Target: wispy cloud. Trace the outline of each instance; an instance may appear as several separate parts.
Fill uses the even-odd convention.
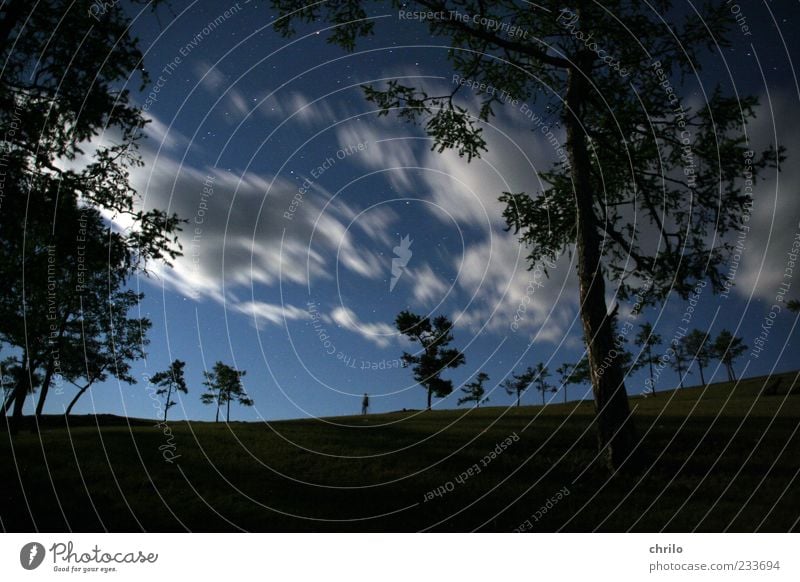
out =
[[[393,338],[398,336],[397,330],[391,325],[382,322],[368,323],[362,322],[352,310],[346,307],[339,306],[332,311],[329,317],[332,322],[347,330],[355,333],[379,347],[383,348],[391,344]]]

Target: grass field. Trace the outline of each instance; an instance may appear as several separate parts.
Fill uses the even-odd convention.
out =
[[[148,421],[101,417],[71,418],[68,430],[60,419],[49,419],[39,433],[23,429],[12,446],[6,433],[0,433],[0,464],[3,484],[0,517],[5,531],[237,531],[515,531],[797,531],[800,514],[800,373],[794,373],[660,393],[656,397],[631,399],[644,458],[642,468],[609,477],[597,462],[591,402],[470,410],[416,411],[343,418],[285,421],[266,424],[177,422],[164,427]]]

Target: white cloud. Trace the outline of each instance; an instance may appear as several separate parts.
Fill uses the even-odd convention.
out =
[[[357,315],[350,308],[339,306],[332,311],[330,315],[330,320],[334,323],[347,330],[356,333],[367,340],[382,348],[387,347],[391,342],[392,338],[398,337],[398,332],[393,326],[382,322],[370,323],[361,322]]]
[[[358,126],[351,124],[343,124],[335,129],[340,148],[346,148],[362,143],[367,144],[366,150],[350,157],[352,161],[374,171],[381,171],[386,180],[399,191],[407,191],[412,188],[412,176],[417,170],[409,169],[422,165],[414,149],[415,139],[409,139],[409,134],[404,125],[395,125],[401,129],[396,133],[378,127],[366,125]]]
[[[285,304],[283,305],[274,304],[258,301],[245,301],[234,305],[235,309],[240,312],[253,318],[257,327],[262,328],[265,323],[270,323],[276,325],[284,325],[287,321],[294,320],[309,319],[309,315],[307,311],[292,305]]]
[[[560,340],[571,321],[577,304],[577,283],[567,255],[562,256],[556,263],[554,268],[547,268],[549,277],[539,270],[528,271],[525,250],[514,236],[504,233],[468,248],[464,256],[463,265],[458,277],[458,285],[469,298],[461,302],[463,306],[454,316],[455,325],[475,331],[493,331],[504,334],[528,333],[538,341],[553,341]]]
[[[408,269],[406,278],[413,287],[413,295],[415,300],[421,304],[427,306],[431,306],[444,300],[450,285],[437,275],[427,263],[418,268],[412,269]]]
[[[773,170],[765,170],[762,177],[755,185],[752,218],[749,223],[751,230],[747,232],[746,246],[736,274],[735,289],[740,296],[747,298],[752,294],[756,297],[771,301],[775,300],[779,283],[792,280],[784,277],[792,241],[800,231],[800,201],[797,194],[800,189],[800,118],[796,113],[797,100],[787,93],[773,93],[771,102],[762,97],[757,119],[751,122],[748,128],[753,147],[757,151],[770,143],[777,143],[787,147],[787,160],[781,167],[781,172],[777,173]],[[789,293],[789,298],[800,298],[800,290],[795,282]]]
[[[379,239],[385,236],[380,229],[394,219],[391,212],[381,210],[364,214],[353,224],[359,227],[358,232],[348,226],[357,212],[342,202],[325,205],[327,195],[312,188],[304,196],[288,220],[285,215],[292,207],[299,184],[291,180],[249,172],[238,176],[217,168],[200,169],[180,164],[170,152],[161,151],[158,157],[146,143],[142,150],[145,167],[132,169],[132,185],[142,194],[144,208],[162,208],[189,220],[180,236],[184,254],[169,268],[153,264],[153,271],[165,285],[190,298],[208,298],[241,312],[256,316],[265,323],[283,324],[284,319],[297,319],[300,313],[292,306],[286,308],[255,301],[238,302],[236,290],[253,290],[255,285],[270,287],[291,284],[304,285],[332,279],[334,275],[331,265],[338,261],[342,268],[355,276],[379,280],[386,272],[386,260],[355,239],[356,235]],[[167,129],[159,120],[153,120],[153,137],[175,144],[188,142],[181,134]],[[127,226],[120,217],[116,222],[122,227]],[[203,186],[212,183],[210,190]]]
[[[226,83],[227,76],[217,67],[207,61],[199,60],[193,66],[194,72],[203,88],[211,94],[216,96],[219,91]]]

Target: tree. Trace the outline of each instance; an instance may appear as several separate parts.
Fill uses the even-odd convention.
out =
[[[3,386],[3,410],[7,413],[14,401],[12,395],[14,388],[21,382],[26,381],[22,377],[24,370],[20,357],[10,356],[3,360],[1,364],[2,370],[0,373],[0,380]],[[34,386],[41,382],[41,375],[35,374],[31,382]]]
[[[254,401],[248,397],[242,385],[241,379],[247,372],[243,370],[238,370],[218,360],[211,372],[204,371],[205,380],[203,384],[209,390],[201,395],[201,401],[205,404],[216,404],[215,422],[219,422],[219,413],[222,406],[226,406],[226,423],[230,423],[230,403],[235,401],[244,406],[253,406]]]
[[[80,0],[68,6],[54,0],[32,3],[21,0],[8,0],[0,17],[0,48],[4,65],[0,78],[0,124],[3,128],[4,196],[0,222],[0,276],[7,288],[0,302],[0,343],[19,352],[20,370],[5,409],[13,408],[14,427],[20,419],[26,396],[40,389],[36,412],[41,415],[51,381],[61,366],[76,368],[65,357],[75,337],[87,335],[77,330],[86,311],[87,295],[105,293],[106,304],[134,270],[145,270],[149,260],[171,260],[180,254],[177,238],[181,219],[158,209],[140,210],[140,198],[129,183],[130,169],[142,164],[136,149],[146,122],[139,108],[130,103],[129,91],[118,88],[133,74],[141,74],[142,87],[149,83],[135,39],[129,34],[130,18],[123,7],[109,2],[102,14],[92,15],[93,2]],[[131,226],[125,231],[111,227],[99,211],[114,219],[123,219]],[[96,153],[77,161],[89,144]]]
[[[534,378],[533,380],[537,390],[541,392],[542,401],[542,405],[545,405],[545,394],[556,390],[545,381],[550,375],[547,367],[540,362],[533,370],[534,374]]]
[[[522,394],[529,388],[533,381],[535,374],[533,368],[529,367],[521,373],[517,375],[513,375],[505,380],[502,384],[508,394],[516,396],[516,407],[520,406]]]
[[[794,299],[787,301],[787,308],[791,311],[796,313],[800,313],[800,300]]]
[[[87,302],[87,310],[80,312],[75,326],[79,331],[78,337],[68,343],[61,357],[63,361],[61,372],[78,390],[63,413],[68,417],[81,397],[97,383],[105,381],[111,377],[128,384],[136,384],[137,380],[131,372],[131,362],[145,358],[145,347],[150,343],[147,334],[152,324],[148,318],[129,318],[129,312],[138,307],[143,295],[127,289],[117,291],[105,301],[93,306]],[[41,396],[37,408],[39,415],[44,401]]]
[[[684,376],[689,373],[689,369],[691,358],[686,345],[685,341],[679,341],[677,342],[673,342],[673,346],[670,360],[670,364],[677,374],[679,378],[679,385],[681,389],[685,388],[684,383]]]
[[[705,387],[704,369],[708,364],[711,358],[711,351],[709,345],[709,334],[698,329],[693,329],[684,339],[685,348],[692,361],[697,364],[700,374],[701,382]]]
[[[559,384],[563,390],[564,396],[564,403],[567,402],[569,384],[576,382],[573,375],[576,365],[569,363],[562,363],[556,370],[556,372],[559,376]]]
[[[637,442],[619,361],[599,372],[615,342],[606,302],[606,278],[615,284],[618,297],[630,297],[643,280],[651,284],[647,302],[663,299],[672,290],[687,299],[697,281],[709,279],[715,291],[723,288],[722,270],[734,246],[724,235],[743,224],[742,215],[751,201],[738,185],[742,162],[748,151],[742,124],[754,116],[757,98],[714,90],[696,108],[681,100],[680,83],[702,70],[704,52],[729,43],[730,11],[724,2],[706,5],[678,20],[668,0],[657,2],[658,12],[648,4],[615,0],[599,3],[581,2],[571,10],[552,0],[533,5],[509,0],[486,2],[479,0],[392,0],[393,8],[451,15],[424,21],[432,37],[441,37],[449,47],[448,58],[461,77],[494,89],[478,95],[482,102],[476,113],[457,97],[463,82],[439,95],[392,80],[385,85],[365,87],[365,97],[377,105],[380,116],[394,113],[409,121],[422,120],[436,150],[452,149],[469,161],[487,149],[481,128],[501,107],[538,106],[545,122],[534,129],[555,145],[559,160],[550,170],[531,175],[531,188],[544,184],[537,198],[523,192],[503,192],[506,223],[528,248],[530,266],[574,249],[577,261],[580,313],[592,377],[600,449],[610,470],[622,466]],[[367,0],[344,0],[333,3],[308,3],[304,0],[272,0],[281,17],[274,22],[279,33],[293,35],[297,22],[331,22],[329,41],[353,51],[358,40],[373,33],[375,22],[367,17]],[[751,159],[756,172],[781,157],[772,149]],[[512,37],[486,23],[512,23],[527,34]],[[668,26],[659,13],[672,15]],[[716,237],[706,236],[713,227]]]
[[[633,369],[636,370],[648,365],[649,369],[650,384],[653,388],[652,394],[656,394],[653,378],[653,365],[658,363],[660,356],[654,352],[653,347],[661,345],[662,341],[661,336],[655,333],[650,322],[640,325],[640,330],[635,337],[634,341],[641,349],[640,353],[635,362]]]
[[[711,348],[712,357],[719,360],[725,366],[729,381],[733,382],[737,380],[733,366],[733,362],[747,350],[747,346],[743,342],[742,338],[734,336],[730,331],[723,329],[716,338]]]
[[[490,377],[484,372],[479,372],[474,381],[466,384],[461,390],[464,392],[465,396],[458,399],[458,405],[468,402],[475,402],[475,407],[478,408],[482,402],[489,401],[488,397],[484,397],[485,393],[485,389],[483,385]]]
[[[157,373],[150,377],[150,382],[154,385],[159,387],[154,394],[165,397],[164,412],[164,421],[166,424],[169,408],[178,403],[170,399],[174,391],[176,393],[181,392],[187,395],[188,389],[185,381],[184,372],[185,362],[178,359],[173,361],[168,369]]]
[[[447,396],[453,391],[452,381],[442,379],[441,375],[447,368],[455,368],[465,363],[465,357],[460,350],[448,347],[454,339],[452,333],[452,324],[446,316],[437,316],[432,321],[427,317],[423,317],[403,310],[396,318],[395,325],[399,332],[421,345],[421,350],[418,354],[403,353],[402,359],[405,364],[413,367],[414,379],[427,391],[427,410],[431,410],[432,396],[439,398]]]

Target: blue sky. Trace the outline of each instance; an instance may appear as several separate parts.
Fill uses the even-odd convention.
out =
[[[152,119],[142,153],[146,165],[132,174],[145,206],[169,207],[190,221],[183,235],[185,255],[170,269],[156,267],[154,275],[132,283],[146,294],[141,311],[154,321],[147,361],[135,365],[138,377],[166,368],[173,358],[186,360],[189,392],[171,412],[171,418],[213,419],[213,410],[200,403],[202,372],[219,359],[248,371],[244,384],[257,406],[232,412],[236,420],[273,419],[358,413],[363,392],[371,394],[373,412],[424,407],[425,393],[398,364],[402,351],[412,347],[392,329],[393,318],[402,309],[447,315],[455,321],[455,345],[465,350],[467,364],[447,374],[458,387],[482,370],[489,374],[490,405],[507,406],[514,401],[497,385],[511,373],[541,361],[554,368],[580,358],[582,347],[573,262],[565,254],[540,286],[530,287],[524,250],[504,227],[498,195],[504,190],[538,192],[537,172],[549,168],[557,155],[520,110],[507,106],[485,130],[490,152],[469,164],[452,153],[435,154],[422,130],[391,117],[377,118],[358,85],[397,77],[431,88],[451,88],[454,72],[445,59],[447,47],[418,23],[401,21],[391,9],[375,11],[378,33],[351,55],[327,44],[324,22],[304,27],[288,42],[272,30],[274,17],[265,3],[193,2],[184,9],[146,11],[135,17],[133,29],[146,53],[144,64],[152,76],[150,87],[136,97]],[[797,14],[747,4],[750,36],[734,30],[732,47],[709,63],[702,84],[733,79],[738,92],[761,95],[759,117],[748,130],[755,146],[777,141],[789,148],[790,161],[780,176],[769,176],[756,187],[752,224],[729,298],[703,293],[690,325],[717,334],[722,327],[734,330],[751,346],[775,300],[793,238],[800,228],[799,173],[794,159],[800,154],[799,94],[789,55],[797,56]],[[797,368],[796,317],[785,310],[776,319],[764,350],[757,359],[746,353],[735,367],[750,376]],[[153,406],[142,382],[132,386],[111,382],[95,387],[74,410],[153,417]],[[671,338],[688,306],[674,295],[662,306],[644,310],[632,323],[652,322],[665,339]],[[408,235],[412,255],[394,288],[390,289],[394,248]],[[66,384],[46,404],[50,412],[60,411],[74,391]],[[644,386],[644,370],[627,380],[629,394],[640,393]],[[678,378],[670,370],[659,380],[658,389],[673,388]],[[458,391],[435,406],[455,408]],[[526,307],[517,330],[510,326],[523,303]],[[477,96],[465,90],[464,103],[473,107]],[[800,297],[800,274],[788,294]],[[583,397],[585,388],[571,387],[570,398]],[[540,402],[533,389],[522,402]],[[229,15],[212,28],[207,26],[229,9]],[[620,303],[624,315],[634,306],[630,301]],[[724,369],[716,369],[715,379],[724,380]],[[687,384],[700,381],[695,370]]]

